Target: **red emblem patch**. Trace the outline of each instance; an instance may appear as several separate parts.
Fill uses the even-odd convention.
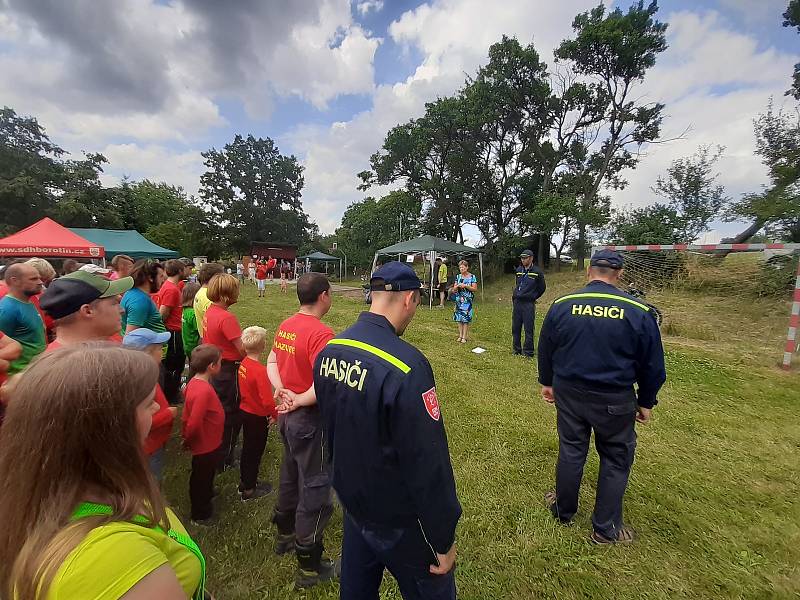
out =
[[[437,421],[440,419],[440,409],[435,387],[423,393],[422,396],[426,410],[431,418]]]

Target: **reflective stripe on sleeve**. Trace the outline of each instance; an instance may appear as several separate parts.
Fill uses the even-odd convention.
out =
[[[597,298],[619,300],[631,304],[649,313],[650,308],[646,305],[626,297],[612,294],[596,293],[577,293],[564,296],[555,300],[554,304],[570,299],[585,298]]]
[[[401,360],[381,349],[361,341],[342,338],[334,338],[327,343],[330,345],[341,345],[356,348],[372,354],[384,360],[397,368],[405,374],[411,371],[411,367]]]

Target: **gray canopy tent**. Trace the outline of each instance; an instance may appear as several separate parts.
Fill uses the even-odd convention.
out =
[[[373,272],[380,256],[387,256],[398,255],[398,261],[401,255],[416,255],[420,254],[424,256],[431,273],[429,285],[430,289],[429,307],[432,307],[433,297],[433,273],[434,263],[437,256],[455,256],[478,255],[480,274],[481,297],[483,301],[484,295],[483,266],[483,252],[478,249],[440,238],[428,235],[420,237],[398,243],[378,250],[374,257],[372,268]]]
[[[325,263],[332,262],[339,263],[339,278],[341,283],[342,277],[342,258],[329,255],[322,252],[315,252],[308,255],[298,257],[298,260],[304,260],[309,267],[312,260]]]

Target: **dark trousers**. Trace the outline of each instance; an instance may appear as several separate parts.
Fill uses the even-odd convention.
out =
[[[534,356],[534,332],[535,310],[535,302],[516,300],[513,302],[512,321],[512,331],[513,349],[514,353],[524,355],[530,357]],[[524,346],[522,345],[521,336],[524,327],[525,337]]]
[[[243,441],[240,464],[240,481],[242,490],[253,490],[256,486],[261,462],[268,438],[268,417],[251,414],[245,411],[241,411]]]
[[[324,455],[323,432],[319,410],[315,407],[302,407],[279,418],[279,427],[284,447],[283,459],[281,465],[279,491],[273,520],[281,534],[295,533],[298,544],[309,545],[321,542],[323,532],[333,512],[333,498],[329,470],[330,464]]]
[[[181,376],[184,370],[186,358],[184,351],[181,331],[170,331],[170,339],[168,342],[166,354],[162,362],[164,375],[163,384],[164,393],[169,403],[174,405],[181,403],[180,390]]]
[[[435,556],[418,525],[405,528],[390,528],[360,525],[352,516],[345,512],[344,519],[340,590],[340,599],[345,600],[376,600],[385,568],[396,578],[402,597],[406,600],[455,600],[456,592],[454,571],[442,576],[429,573],[430,564],[435,564]]]
[[[557,412],[557,424],[559,439],[559,453],[556,474],[556,503],[552,506],[553,515],[563,521],[570,521],[577,512],[579,489],[587,456],[591,432],[595,433],[595,444],[600,460],[600,465],[592,523],[595,531],[608,539],[616,539],[618,530],[623,526],[623,499],[634,457],[636,444],[635,419],[637,405],[634,390],[617,392],[599,392],[556,381],[553,386]]]
[[[240,361],[223,360],[220,373],[212,380],[212,384],[219,397],[225,413],[225,420],[221,450],[221,459],[224,465],[231,466],[234,461],[234,453],[241,428],[241,411],[239,407],[240,401],[238,382],[238,370]]]
[[[220,456],[219,449],[205,454],[192,455],[192,468],[189,481],[189,491],[191,506],[191,520],[204,520],[213,516],[213,487],[215,474]]]

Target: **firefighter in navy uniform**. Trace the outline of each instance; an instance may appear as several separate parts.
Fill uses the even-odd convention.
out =
[[[594,543],[603,544],[634,541],[634,531],[623,522],[623,499],[633,461],[636,444],[635,422],[646,423],[657,400],[657,394],[666,379],[662,342],[656,321],[649,307],[616,288],[622,272],[623,260],[619,253],[603,249],[592,256],[588,272],[590,283],[578,292],[555,299],[544,321],[539,342],[539,380],[545,401],[556,406],[559,447],[555,492],[549,492],[545,499],[554,516],[562,522],[568,523],[577,512],[579,490],[592,430],[600,460],[591,538]]]
[[[390,261],[371,276],[372,304],[369,312],[362,312],[355,324],[330,341],[314,363],[314,384],[326,434],[327,459],[333,461],[333,486],[344,509],[340,597],[344,600],[376,600],[385,567],[397,580],[403,599],[455,599],[455,529],[461,514],[442,416],[440,412],[432,368],[422,352],[400,338],[419,306],[421,282],[409,265]]]
[[[532,251],[526,249],[520,255],[521,264],[517,268],[515,274],[515,286],[512,296],[513,307],[512,318],[512,334],[513,352],[517,355],[521,354],[529,358],[534,356],[534,329],[536,300],[545,292],[546,286],[544,274],[541,269],[534,265]],[[523,346],[521,336],[524,327],[525,340]]]

